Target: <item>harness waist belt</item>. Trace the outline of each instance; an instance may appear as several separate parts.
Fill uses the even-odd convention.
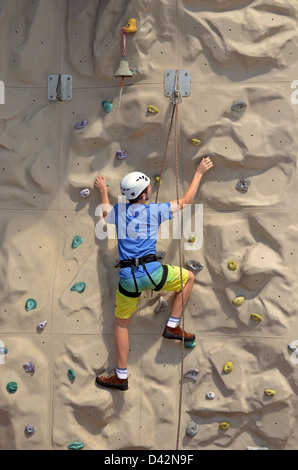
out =
[[[125,268],[126,267],[138,267],[144,263],[147,263],[155,261],[159,261],[159,258],[154,254],[150,254],[143,257],[125,260],[121,260],[118,264],[115,265],[115,269],[117,267]]]

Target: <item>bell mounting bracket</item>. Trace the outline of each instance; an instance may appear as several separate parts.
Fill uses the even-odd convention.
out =
[[[72,99],[72,75],[66,74],[56,74],[48,76],[48,99],[52,101],[52,100],[65,101]]]

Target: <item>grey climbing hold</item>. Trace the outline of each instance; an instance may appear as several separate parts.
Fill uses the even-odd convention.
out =
[[[154,310],[155,313],[160,313],[158,312],[164,311],[168,309],[168,304],[163,297],[160,297],[159,302],[157,306]]]
[[[25,428],[25,434],[29,436],[33,435],[36,431],[36,428],[32,425],[26,425]]]
[[[45,327],[47,323],[47,320],[41,322],[37,325],[37,329],[40,331],[44,330]]]
[[[206,393],[206,398],[209,400],[213,400],[215,397],[215,392],[210,391]]]
[[[203,265],[199,262],[194,260],[190,260],[186,262],[187,267],[195,271],[201,271],[203,269]]]
[[[242,178],[236,183],[235,188],[238,190],[243,192],[247,192],[248,190],[249,184],[250,186],[250,181],[246,178]]]
[[[241,101],[237,101],[231,106],[231,110],[236,112],[241,113],[245,111],[247,107],[247,104],[245,102]]]
[[[188,425],[186,430],[186,434],[190,437],[194,437],[197,434],[198,430],[199,427],[197,422],[195,420],[191,420]]]
[[[183,378],[188,378],[192,380],[196,383],[199,372],[199,369],[194,369],[190,370],[185,373],[184,372]]]
[[[158,260],[162,260],[166,254],[166,251],[160,251],[156,253],[156,257]]]
[[[33,363],[30,361],[29,361],[25,363],[24,362],[23,367],[24,367],[26,372],[33,372],[35,371],[35,367]]]

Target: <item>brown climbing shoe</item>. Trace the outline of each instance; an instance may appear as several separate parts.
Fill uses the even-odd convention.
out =
[[[106,376],[97,376],[96,379],[96,383],[102,386],[111,388],[115,388],[124,391],[128,389],[128,379],[119,379],[115,371],[112,375]]]
[[[195,335],[191,333],[187,333],[185,330],[183,335],[183,330],[178,326],[174,328],[167,326],[165,328],[162,336],[165,338],[170,339],[182,340],[182,336],[185,336],[184,337],[184,341],[190,342],[195,340]]]

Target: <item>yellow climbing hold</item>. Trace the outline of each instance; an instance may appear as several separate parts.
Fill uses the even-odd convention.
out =
[[[262,316],[258,314],[254,313],[251,314],[251,319],[253,319],[255,321],[262,321]]]
[[[155,184],[156,186],[160,186],[161,182],[161,180],[160,176],[155,176]]]
[[[229,264],[227,265],[229,270],[234,271],[237,269],[237,263],[235,261],[231,260],[227,263]]]
[[[233,363],[231,361],[227,361],[223,366],[223,371],[226,373],[230,373],[233,369]]]
[[[191,233],[188,240],[190,243],[194,243],[195,239],[195,234]]]
[[[275,390],[269,389],[265,389],[265,391],[264,391],[267,396],[274,396],[275,394]]]
[[[155,106],[151,105],[149,105],[147,109],[149,110],[147,111],[153,114],[157,114],[159,112],[157,108]]]
[[[219,425],[219,427],[220,429],[225,431],[225,430],[229,429],[230,425],[230,423],[228,422],[221,422]]]
[[[232,302],[233,304],[233,305],[237,306],[237,307],[242,305],[243,304],[245,300],[244,296],[239,296],[235,298],[234,298]]]
[[[135,18],[130,18],[128,21],[127,25],[120,30],[125,33],[133,33],[137,31],[137,27],[136,20]]]
[[[193,145],[197,146],[201,145],[202,142],[198,139],[194,138],[191,140],[191,141]]]

